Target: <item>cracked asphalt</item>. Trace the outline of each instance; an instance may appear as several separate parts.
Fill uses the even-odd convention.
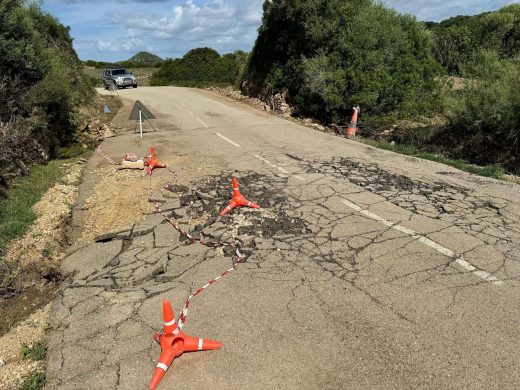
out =
[[[108,140],[103,151],[114,157],[133,150],[143,155],[152,144],[160,157],[191,155],[189,163],[174,167],[180,180],[164,192],[161,208],[197,237],[234,242],[247,257],[237,270],[193,300],[184,330],[187,334],[223,341],[222,350],[187,354],[175,360],[161,384],[161,389],[318,389],[515,389],[520,382],[519,356],[520,186],[467,174],[436,163],[398,155],[303,127],[209,92],[181,88],[163,87],[120,91],[127,106],[139,98],[159,119],[163,131],[147,133],[142,141],[132,134]],[[72,276],[52,306],[52,329],[48,341],[47,389],[146,389],[161,350],[151,337],[161,329],[161,301],[169,298],[178,314],[187,296],[232,265],[232,251],[205,247],[179,236],[159,214],[152,214],[126,231],[108,232],[96,242],[78,248],[63,262],[63,271]],[[260,210],[239,209],[223,219],[217,215],[230,199],[232,177],[238,177],[243,195],[264,207]],[[197,165],[210,163],[215,169],[203,178],[194,174]],[[96,155],[89,162],[90,171],[107,163]],[[167,181],[171,178],[163,171],[155,171]],[[158,187],[154,197],[161,197]]]

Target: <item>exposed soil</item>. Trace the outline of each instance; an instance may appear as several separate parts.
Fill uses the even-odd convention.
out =
[[[33,313],[30,317],[8,333],[0,338],[0,388],[6,390],[14,390],[18,388],[22,381],[23,376],[35,370],[42,370],[44,367],[44,361],[35,361],[21,356],[22,345],[32,346],[43,339],[49,322],[50,304]],[[27,305],[31,302],[32,296],[28,295],[25,300]]]
[[[44,334],[43,327],[48,321],[49,308],[40,309],[52,300],[57,289],[60,278],[59,266],[67,247],[67,224],[71,215],[71,210],[78,193],[77,187],[84,168],[84,160],[79,160],[77,164],[63,164],[66,173],[61,181],[46,192],[40,201],[32,207],[38,217],[27,234],[13,242],[7,249],[5,258],[17,272],[11,285],[1,291],[0,300],[0,389],[17,389],[24,375],[30,372],[43,367],[43,363],[20,358],[20,351],[22,344],[30,345],[41,340]]]
[[[76,164],[63,167],[68,172],[60,182],[46,192],[40,201],[32,207],[38,217],[26,235],[14,241],[9,247],[5,256],[7,261],[20,266],[20,271],[15,279],[14,288],[18,290],[23,290],[28,287],[36,285],[42,282],[42,278],[48,278],[45,282],[52,281],[59,266],[60,260],[63,256],[67,247],[66,226],[71,214],[71,209],[78,194],[77,188],[84,168],[83,159]]]
[[[159,191],[167,182],[173,182],[173,175],[166,170],[155,170],[152,176],[145,175],[144,171],[117,170],[116,166],[111,166],[98,169],[94,172],[102,176],[102,180],[97,184],[93,195],[86,201],[86,205],[82,241],[86,242],[91,241],[97,236],[108,232],[129,229],[136,223],[141,221],[154,210],[149,201],[150,197],[160,196]],[[162,161],[169,166],[180,167],[191,167],[195,156],[186,155]],[[215,172],[216,166],[209,164],[198,164],[196,170],[192,170],[192,177],[197,178]]]

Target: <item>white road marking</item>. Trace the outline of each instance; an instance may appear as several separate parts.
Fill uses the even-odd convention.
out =
[[[215,132],[216,135],[229,143],[236,147],[240,147],[242,146],[238,144],[228,138],[217,132]]]
[[[414,231],[377,215],[347,200],[343,200],[342,203],[363,215],[397,231],[410,236],[414,239],[450,258],[454,260],[454,263],[458,265],[468,272],[469,272],[482,279],[495,285],[501,285],[504,283],[489,273],[479,269],[470,263],[461,256],[457,255],[455,252],[428,238],[419,234]]]
[[[277,165],[262,157],[263,156],[255,155],[255,157],[263,162],[267,165],[271,167],[276,169],[283,174],[287,175],[291,175],[291,172],[290,172],[284,168]],[[292,176],[301,181],[306,181],[306,179],[298,175],[294,175]]]
[[[204,128],[208,128],[209,126],[199,118],[196,118],[196,119]]]
[[[194,114],[191,110],[186,108],[186,110],[190,115],[194,116]]]

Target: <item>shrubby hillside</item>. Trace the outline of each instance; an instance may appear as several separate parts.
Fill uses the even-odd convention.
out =
[[[511,5],[498,11],[471,17],[456,17],[439,24],[418,22],[414,17],[400,14],[373,0],[272,0],[264,2],[264,14],[262,24],[241,83],[241,90],[248,95],[265,99],[277,93],[286,93],[288,101],[302,114],[312,116],[326,122],[347,122],[354,106],[359,104],[362,109],[362,123],[373,130],[376,137],[384,130],[393,129],[390,133],[394,141],[412,145],[426,151],[441,152],[451,157],[461,158],[478,164],[497,164],[515,172],[520,172],[520,4]],[[453,79],[447,76],[459,76],[457,81],[463,86],[455,89],[451,85]]]
[[[345,1],[341,0],[274,0],[265,2],[263,22],[244,77],[242,88],[246,93],[256,96],[268,95],[276,92],[287,91],[290,102],[305,114],[314,116],[328,122],[340,120],[350,115],[354,105],[361,105],[365,112],[365,120],[375,121],[383,117],[402,118],[431,112],[438,104],[438,86],[435,78],[442,72],[432,54],[431,35],[423,25],[410,16],[402,15],[370,0]]]
[[[22,0],[1,0],[0,6],[0,164],[17,156],[22,157],[23,153],[35,139],[51,156],[57,147],[69,142],[75,128],[74,115],[76,108],[93,97],[94,91],[87,77],[82,73],[83,66],[73,49],[69,29],[58,22],[56,18],[44,12],[36,4],[28,5]]]
[[[464,75],[464,65],[480,55],[481,51],[491,51],[497,53],[501,59],[514,59],[520,55],[520,4],[514,4],[493,12],[488,12],[474,16],[459,16],[448,19],[440,23],[427,23],[428,28],[433,32],[434,42],[434,56],[450,75]]]
[[[200,48],[189,51],[184,57],[177,59],[168,59],[160,69],[152,75],[151,85],[173,85],[191,87],[222,86],[237,85],[243,73],[247,60],[247,53],[240,51],[230,54],[226,54],[222,56],[215,50],[208,48]]]

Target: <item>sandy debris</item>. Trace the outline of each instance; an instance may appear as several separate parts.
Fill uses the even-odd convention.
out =
[[[148,200],[150,196],[161,197],[160,191],[167,183],[175,183],[173,175],[166,170],[156,170],[151,177],[146,175],[144,171],[134,170],[118,170],[112,167],[96,169],[96,173],[102,176],[102,180],[96,185],[94,193],[86,202],[86,208],[84,220],[83,235],[81,241],[91,241],[98,235],[131,228],[136,223],[145,219],[147,215],[153,211],[154,207]],[[163,161],[167,165],[180,170],[189,169],[191,180],[196,180],[210,174],[217,172],[218,167],[214,164],[208,164],[200,162],[193,164],[197,156],[186,155]],[[182,182],[181,176],[177,182]]]
[[[30,347],[43,340],[45,335],[45,329],[49,322],[50,304],[31,315],[28,319],[21,323],[15,328],[0,338],[0,388],[6,390],[13,390],[18,388],[22,381],[23,376],[35,370],[43,370],[45,366],[43,361],[33,361],[29,359],[23,359],[21,355],[21,350],[24,343]]]
[[[114,167],[98,169],[96,173],[100,174],[103,178],[96,186],[94,194],[86,202],[87,209],[85,213],[82,240],[91,240],[96,236],[103,233],[129,228],[135,223],[142,220],[145,213],[150,211],[151,207],[148,201],[150,194],[150,179],[154,189],[158,184],[158,174],[151,178],[144,176],[144,171],[118,170]],[[163,175],[162,181],[166,181]]]

